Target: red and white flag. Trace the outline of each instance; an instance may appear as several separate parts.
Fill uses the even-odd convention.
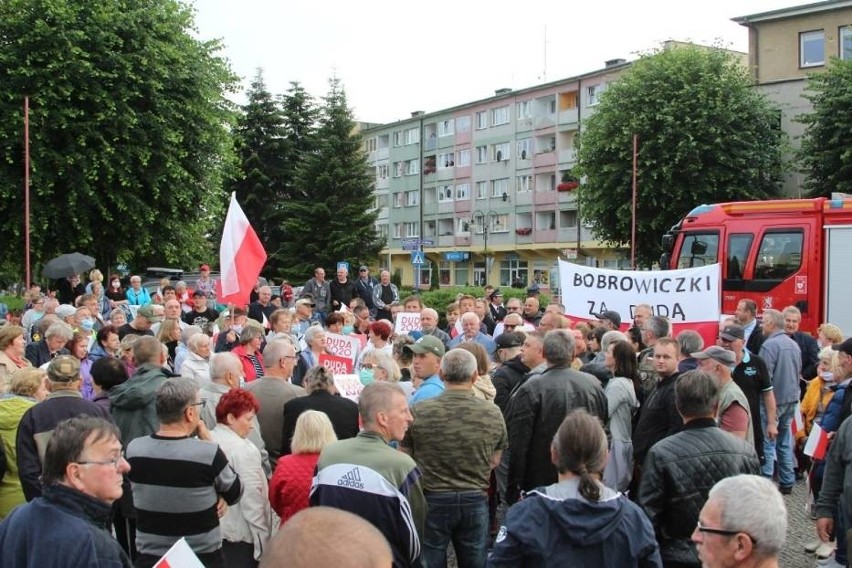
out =
[[[250,294],[266,261],[267,256],[263,246],[236,199],[236,194],[232,193],[221,241],[220,250],[220,261],[221,275],[217,285],[217,301],[221,304],[231,304],[244,308],[249,302]]]
[[[182,536],[155,565],[154,568],[202,568],[204,566],[189,546],[185,539]]]
[[[797,433],[804,430],[804,421],[799,404],[797,403],[793,419],[790,426],[793,439],[797,438],[796,437]]]
[[[813,424],[810,434],[804,446],[803,453],[815,459],[820,460],[824,459],[828,445],[828,434],[817,424]]]

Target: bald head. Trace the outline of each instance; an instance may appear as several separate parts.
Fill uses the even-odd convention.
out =
[[[380,531],[367,521],[349,512],[328,507],[312,507],[301,511],[285,523],[269,544],[260,562],[260,568],[283,566],[294,568],[313,568],[319,566],[326,566],[338,568],[388,568],[392,566],[393,558],[389,544]],[[334,540],[327,537],[331,534],[338,536]],[[358,547],[350,544],[358,542]]]

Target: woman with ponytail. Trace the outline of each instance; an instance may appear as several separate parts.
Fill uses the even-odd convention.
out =
[[[568,414],[557,431],[551,446],[551,459],[558,472],[558,483],[527,492],[522,500],[509,509],[488,562],[488,566],[529,567],[583,566],[587,568],[603,567],[662,567],[660,553],[651,524],[640,508],[622,495],[603,485],[601,479],[608,455],[607,438],[600,420],[583,409],[576,409]]]

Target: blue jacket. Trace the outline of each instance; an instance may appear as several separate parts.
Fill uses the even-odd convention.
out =
[[[0,548],[3,556],[1,565],[5,568],[87,568],[91,567],[108,568],[130,568],[132,565],[118,543],[107,530],[111,514],[111,506],[87,495],[62,485],[50,485],[44,489],[44,496],[15,509],[0,525]]]
[[[843,420],[843,414],[844,402],[846,391],[852,379],[847,379],[839,384],[833,385],[829,388],[835,392],[826,408],[825,412],[820,423],[820,427],[828,433],[836,432],[839,428]]]
[[[501,527],[488,562],[488,567],[534,567],[581,566],[585,568],[663,567],[652,525],[639,507],[622,495],[602,486],[602,496],[598,502],[589,502],[578,494],[579,479],[562,482],[527,493],[523,500],[512,506],[506,515],[505,526]]]

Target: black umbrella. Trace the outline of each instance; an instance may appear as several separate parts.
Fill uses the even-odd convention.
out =
[[[52,279],[58,279],[68,277],[85,272],[95,267],[95,258],[79,253],[64,254],[47,262],[44,267],[42,272],[45,277]]]

